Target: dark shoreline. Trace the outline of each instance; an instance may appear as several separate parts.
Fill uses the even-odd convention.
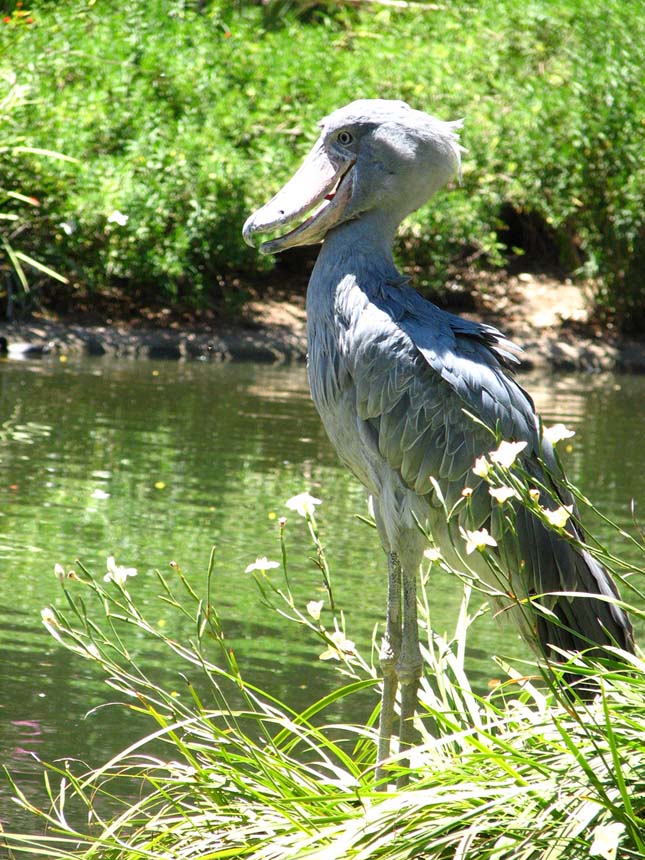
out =
[[[4,356],[18,358],[54,355],[80,355],[135,359],[238,361],[254,361],[280,363],[303,362],[306,358],[305,325],[263,324],[248,326],[223,325],[207,329],[187,328],[136,327],[125,325],[85,325],[37,320],[26,322],[0,323],[0,348],[4,346]],[[645,342],[625,339],[604,340],[596,337],[581,335],[568,329],[513,332],[511,325],[507,333],[523,351],[520,356],[522,369],[542,368],[555,370],[612,371],[645,372]]]

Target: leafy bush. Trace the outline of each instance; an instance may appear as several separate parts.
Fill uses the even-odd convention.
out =
[[[0,297],[5,298],[5,315],[10,319],[15,305],[24,307],[31,297],[30,281],[26,270],[33,270],[62,283],[67,283],[67,279],[38,260],[28,255],[15,244],[29,227],[34,219],[33,212],[40,207],[40,200],[12,184],[14,174],[19,175],[19,166],[26,157],[35,155],[69,161],[66,156],[47,150],[35,150],[16,139],[11,121],[17,108],[24,102],[25,92],[12,74],[6,74],[3,79],[4,91],[0,98],[0,127],[4,132],[0,153],[7,161],[7,169],[4,175],[4,187],[0,187],[0,274]]]
[[[645,58],[645,22],[638,2],[571,0],[558,5],[500,2],[428,6],[347,8],[342,4],[305,5],[307,15],[297,16],[302,4],[269,4],[268,12],[254,5],[127,0],[111,10],[76,0],[62,5],[36,0],[28,19],[12,15],[0,28],[0,72],[15,73],[31,97],[12,118],[17,132],[32,146],[52,148],[80,159],[76,169],[35,157],[20,166],[1,153],[3,171],[9,171],[16,187],[30,188],[42,202],[38,221],[31,226],[31,248],[77,283],[98,290],[115,284],[148,289],[164,299],[209,303],[226,297],[232,272],[252,278],[261,262],[241,241],[240,228],[246,214],[266,199],[296,166],[316,132],[316,122],[330,110],[357,97],[396,97],[448,119],[465,116],[465,188],[441,194],[408,222],[398,250],[404,264],[428,267],[431,286],[441,285],[450,262],[465,257],[500,264],[517,237],[508,228],[509,215],[531,232],[537,224],[566,269],[598,278],[598,302],[626,328],[639,328],[643,321],[643,199],[645,195],[645,156],[641,144],[645,103],[641,79]]]

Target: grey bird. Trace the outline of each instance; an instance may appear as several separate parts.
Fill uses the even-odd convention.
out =
[[[256,233],[282,233],[259,246],[263,254],[323,242],[307,291],[308,369],[312,398],[339,457],[371,494],[377,527],[389,570],[386,626],[380,655],[383,689],[379,730],[378,763],[388,759],[394,727],[396,691],[401,690],[399,741],[403,750],[413,742],[412,724],[422,667],[417,628],[416,579],[430,532],[444,556],[459,567],[464,555],[454,552],[466,529],[487,529],[498,546],[489,550],[507,579],[506,587],[495,586],[493,600],[499,607],[507,592],[522,633],[544,658],[557,660],[562,654],[613,645],[633,650],[632,625],[620,605],[616,585],[598,561],[526,507],[516,503],[514,530],[507,529],[485,481],[473,472],[474,462],[497,446],[489,428],[506,441],[526,443],[517,460],[540,491],[540,503],[550,509],[573,504],[550,443],[544,436],[531,399],[509,372],[517,362],[512,345],[497,329],[445,312],[420,296],[397,270],[392,257],[392,243],[399,224],[461,170],[460,122],[445,122],[396,100],[357,100],[322,119],[320,136],[298,171],[276,195],[245,222],[242,235],[251,246]],[[451,508],[467,489],[468,500],[449,525],[440,498]],[[574,506],[566,527],[571,538],[582,538]],[[490,567],[479,563],[484,556],[474,552],[476,573],[490,581]],[[534,597],[544,609],[527,613]]]

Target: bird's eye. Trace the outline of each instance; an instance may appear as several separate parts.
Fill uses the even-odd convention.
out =
[[[353,142],[353,136],[350,132],[346,131],[341,131],[337,136],[337,141],[342,145],[346,146]]]

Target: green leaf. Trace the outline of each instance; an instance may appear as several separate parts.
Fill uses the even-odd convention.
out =
[[[65,284],[69,283],[67,278],[44,264],[43,264],[21,251],[15,251],[14,253],[15,257],[40,271],[45,274]]]

